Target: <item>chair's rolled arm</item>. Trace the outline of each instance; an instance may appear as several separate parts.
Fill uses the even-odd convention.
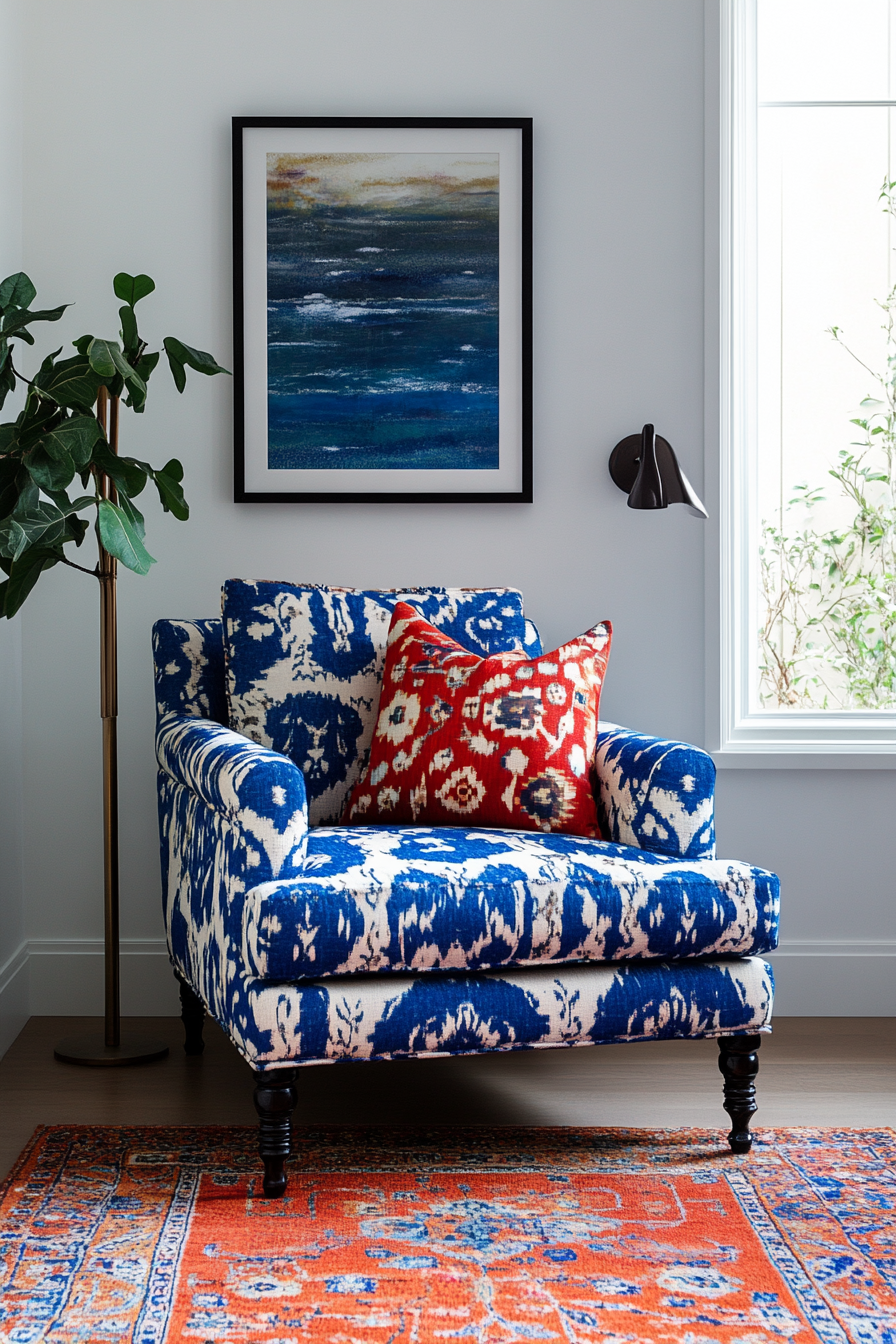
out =
[[[654,852],[692,859],[715,858],[714,803],[715,766],[710,756],[700,749],[684,743],[654,738],[609,723],[600,723],[595,765],[599,787],[598,804],[604,838]]]
[[[254,883],[296,874],[303,866],[307,848],[308,820],[304,775],[289,758],[259,745],[217,723],[184,715],[167,715],[159,724],[156,740],[157,759],[161,769],[243,833]]]

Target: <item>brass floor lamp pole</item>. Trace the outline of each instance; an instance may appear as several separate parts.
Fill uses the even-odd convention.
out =
[[[99,544],[100,622],[100,703],[102,726],[103,772],[104,901],[105,1016],[103,1039],[98,1030],[62,1041],[54,1048],[55,1057],[63,1062],[96,1067],[144,1063],[163,1058],[169,1053],[166,1043],[141,1034],[127,1033],[122,1040],[120,1004],[120,980],[118,754],[117,725],[118,707],[117,642],[117,561]],[[113,453],[118,452],[119,399],[101,388],[97,399],[97,414]],[[100,484],[101,495],[116,504],[117,497],[113,481],[103,474]]]

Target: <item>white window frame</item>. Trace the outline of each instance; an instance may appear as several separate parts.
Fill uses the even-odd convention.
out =
[[[750,708],[750,687],[758,614],[752,567],[758,551],[755,502],[757,495],[756,412],[757,363],[756,278],[757,231],[756,183],[756,0],[705,0],[706,72],[706,480],[712,520],[707,536],[707,741],[718,765],[772,768],[896,768],[896,712],[796,710],[763,713]]]

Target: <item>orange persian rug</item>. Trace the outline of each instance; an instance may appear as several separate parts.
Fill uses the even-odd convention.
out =
[[[0,1192],[0,1341],[16,1344],[45,1340],[68,1344],[258,1341],[267,1344],[424,1344],[449,1341],[668,1344],[896,1344],[896,1133],[891,1130],[759,1129],[752,1154],[732,1158],[720,1132],[707,1130],[306,1128],[298,1130],[287,1195],[279,1202],[262,1199],[253,1128],[72,1127],[40,1128]]]

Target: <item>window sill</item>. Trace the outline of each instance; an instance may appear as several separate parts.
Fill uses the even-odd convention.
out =
[[[861,746],[827,743],[809,747],[805,744],[775,744],[764,743],[753,746],[739,745],[709,752],[718,769],[805,770],[896,770],[896,744],[867,743]]]

